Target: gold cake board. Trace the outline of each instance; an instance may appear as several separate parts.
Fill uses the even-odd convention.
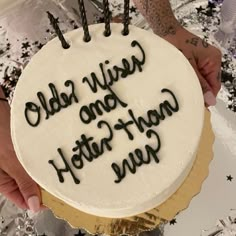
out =
[[[119,219],[106,218],[98,217],[84,213],[68,205],[62,201],[56,198],[44,190],[42,188],[42,198],[43,204],[52,210],[56,217],[63,219],[69,222],[70,225],[76,228],[82,228],[93,234],[104,234],[113,236],[117,236],[123,234],[136,235],[141,232],[151,230],[157,227],[163,222],[169,221],[174,218],[177,213],[187,208],[192,198],[200,192],[202,184],[208,175],[208,168],[213,156],[213,149],[214,136],[211,125],[210,117],[210,113],[207,109],[205,112],[205,118],[203,130],[198,152],[194,165],[189,175],[179,189],[167,200],[162,204],[155,208],[147,212],[132,217]]]

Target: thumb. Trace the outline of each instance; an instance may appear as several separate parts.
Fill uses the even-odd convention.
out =
[[[216,98],[213,93],[211,87],[207,81],[198,70],[196,64],[192,63],[191,63],[198,77],[200,84],[201,85],[204,97],[205,104],[208,106],[212,106],[216,105]]]
[[[30,177],[21,166],[17,169],[17,173],[13,176],[24,199],[29,209],[33,212],[37,212],[40,210],[41,196],[40,191],[38,186]]]

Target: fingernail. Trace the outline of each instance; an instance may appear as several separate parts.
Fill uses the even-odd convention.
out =
[[[204,94],[204,99],[205,103],[209,106],[213,106],[216,105],[216,99],[213,93],[209,91]]]
[[[35,213],[39,211],[40,209],[40,205],[39,198],[37,196],[33,196],[29,198],[28,201],[28,205],[30,210]]]

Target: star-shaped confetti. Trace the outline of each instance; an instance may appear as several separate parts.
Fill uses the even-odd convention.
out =
[[[23,52],[21,56],[21,58],[25,58],[29,57],[29,52]]]
[[[137,10],[133,5],[130,9],[131,14],[132,13],[136,13],[136,9]]]
[[[173,219],[169,222],[171,226],[172,225],[175,225],[177,222],[175,218]]]
[[[208,6],[207,7],[211,9],[216,8],[216,5],[213,3],[209,1],[208,4]]]
[[[233,178],[231,175],[227,175],[229,176],[225,176],[227,177],[227,181],[228,181],[232,182]]]
[[[73,235],[75,236],[85,236],[86,234],[81,232],[81,230],[78,230],[80,231],[76,234]]]
[[[38,45],[38,49],[40,49],[45,45],[41,43]]]
[[[212,16],[213,16],[214,10],[210,9],[208,10],[204,13],[204,14],[209,17]]]
[[[97,21],[97,23],[104,23],[105,21],[104,17],[99,17]]]
[[[206,10],[201,6],[197,8],[196,9],[198,14],[202,12],[204,10]]]
[[[23,49],[27,50],[30,46],[29,42],[24,42],[26,43],[22,43],[22,49]]]

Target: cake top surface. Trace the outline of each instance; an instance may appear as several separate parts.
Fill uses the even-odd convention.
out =
[[[180,185],[192,167],[200,137],[203,123],[204,104],[201,89],[196,75],[188,61],[180,52],[167,42],[150,32],[131,26],[129,36],[122,36],[122,24],[112,24],[112,35],[108,38],[103,36],[104,24],[90,26],[92,41],[84,43],[82,28],[68,33],[64,36],[71,46],[68,50],[62,49],[58,39],[52,40],[35,55],[24,71],[18,83],[13,100],[11,114],[12,137],[17,156],[29,175],[41,186],[49,192],[82,211],[99,216],[112,217],[126,217],[146,211],[165,201]]]

